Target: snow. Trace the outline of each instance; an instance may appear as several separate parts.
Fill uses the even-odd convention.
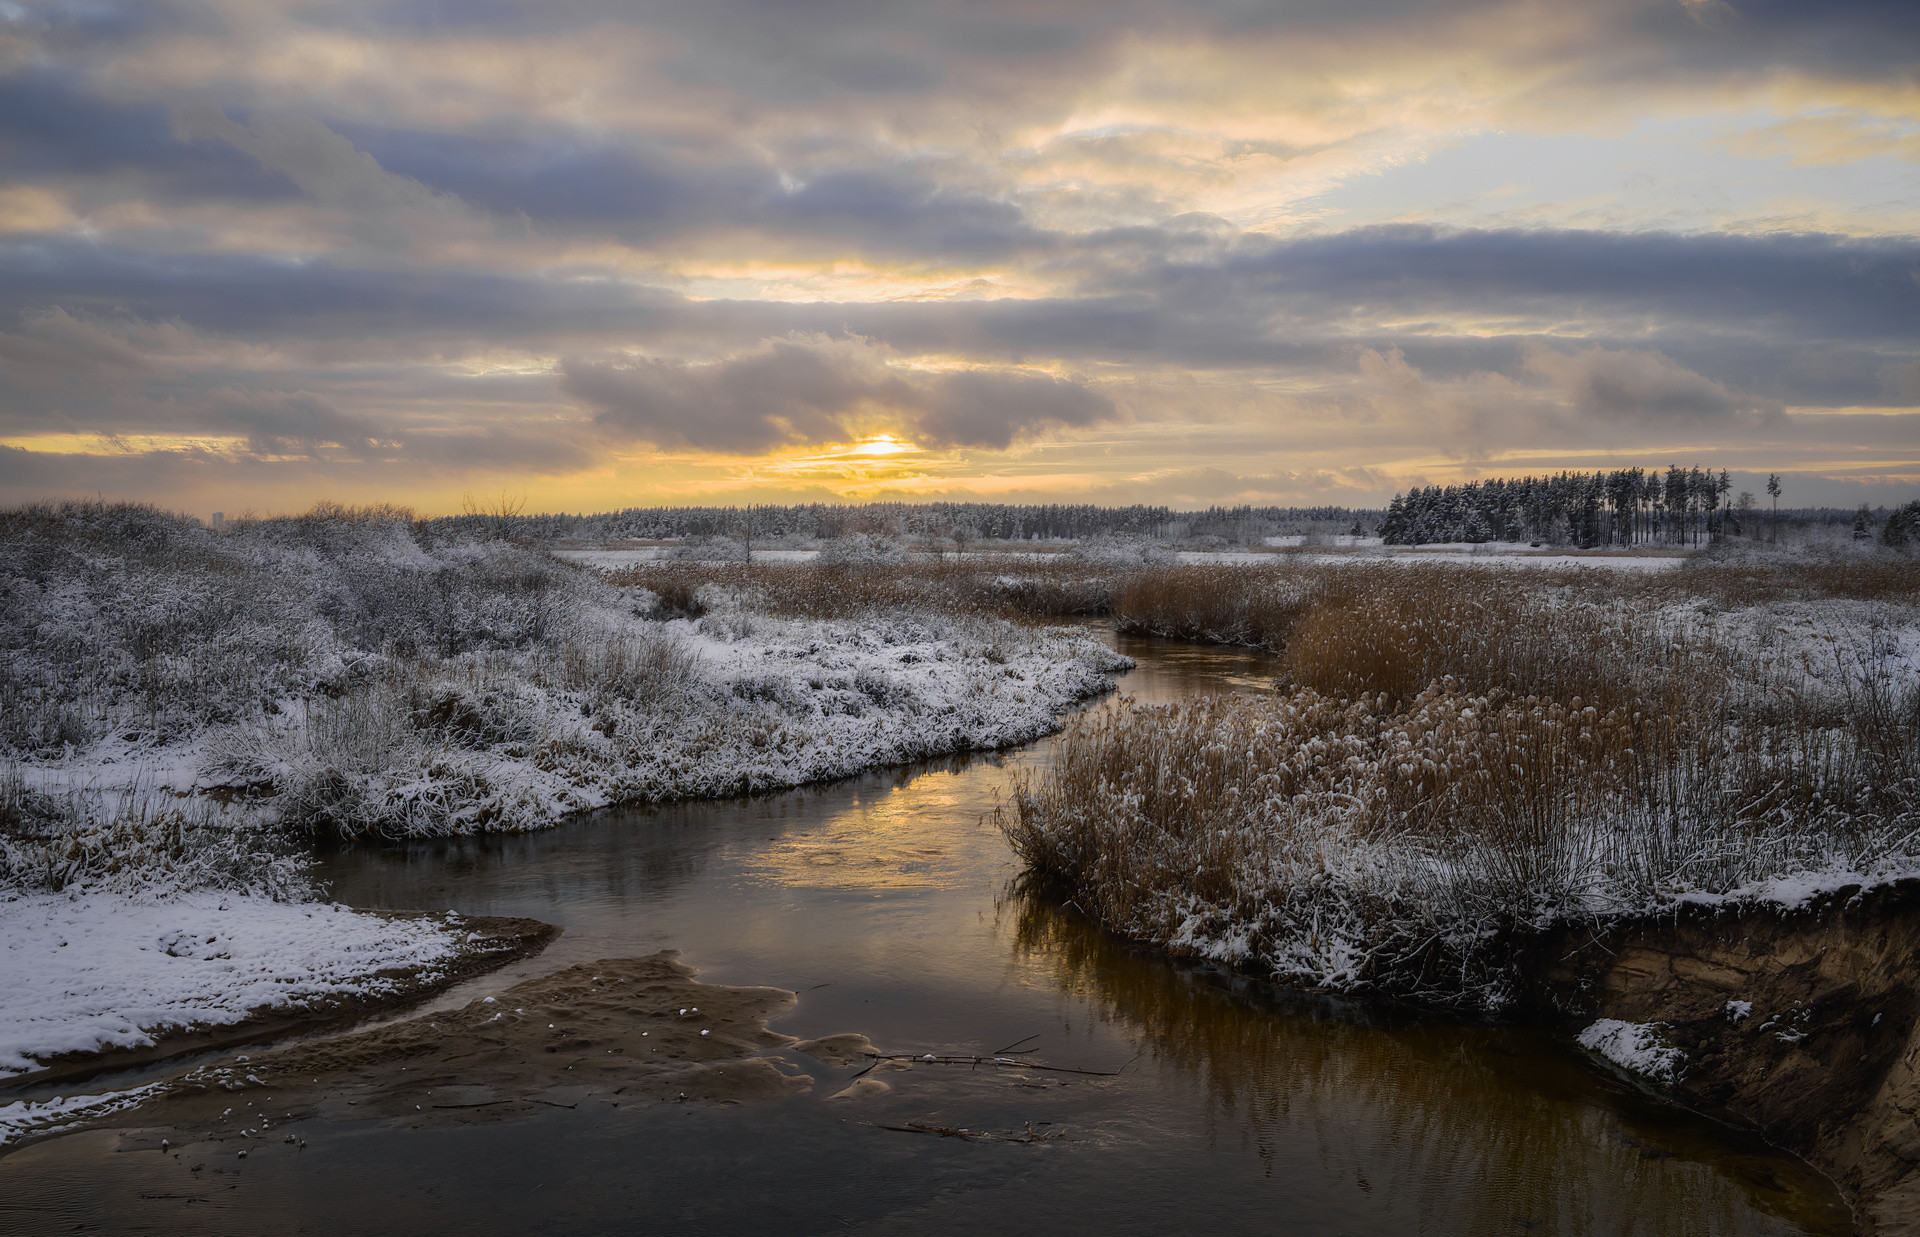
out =
[[[58,1096],[42,1101],[18,1101],[0,1105],[0,1148],[28,1133],[43,1133],[85,1120],[96,1119],[134,1107],[168,1088],[168,1082],[157,1082],[148,1085],[117,1092],[72,1096]]]
[[[1416,547],[1384,546],[1379,538],[1340,535],[1327,539],[1327,552],[1281,556],[1280,550],[1313,550],[1304,536],[1265,537],[1262,549],[1210,550],[1176,550],[1160,543],[1141,543],[1159,550],[1168,560],[1187,565],[1269,566],[1282,561],[1332,565],[1359,562],[1433,563],[1474,566],[1527,566],[1545,569],[1590,568],[1625,571],[1654,572],[1676,569],[1686,561],[1685,555],[1620,552],[1569,552],[1559,549],[1539,549],[1507,543],[1436,543]],[[557,557],[602,571],[618,570],[675,556],[671,546],[609,549],[564,549],[551,551]],[[761,564],[800,564],[817,560],[822,551],[806,549],[754,549],[751,558]],[[996,549],[976,551],[1009,558],[1043,560],[1059,557],[1063,550],[1003,552]],[[1071,543],[1064,551],[1093,559],[1083,545]]]
[[[1543,569],[1591,568],[1620,571],[1655,572],[1677,569],[1686,561],[1683,556],[1601,552],[1597,553],[1544,552],[1502,543],[1444,543],[1414,547],[1381,547],[1361,553],[1315,555],[1309,560],[1320,566],[1359,562],[1420,563],[1480,567],[1506,567],[1519,566]]]
[[[601,570],[617,570],[657,560],[666,555],[667,549],[660,547],[647,547],[635,549],[558,549],[550,551],[556,558]]]
[[[674,557],[677,547],[642,547],[613,549],[558,549],[550,551],[555,557],[599,570],[613,571]],[[794,564],[810,562],[820,557],[820,551],[807,549],[753,549],[751,555],[753,563],[772,564]],[[701,561],[697,550],[688,555],[694,561]]]
[[[626,669],[570,679],[541,652],[450,659],[409,696],[368,694],[283,708],[279,716],[228,731],[202,773],[202,784],[272,785],[281,793],[265,802],[281,814],[304,812],[306,825],[357,834],[428,835],[547,827],[574,812],[620,803],[715,797],[789,787],[951,753],[1006,747],[1053,732],[1066,709],[1112,689],[1111,675],[1132,665],[1080,628],[1029,628],[1000,620],[924,613],[830,621],[772,618],[722,588],[702,588],[703,618],[654,622],[603,613],[608,629],[581,635],[572,648]],[[443,715],[457,720],[458,732],[405,722],[407,717]],[[625,647],[625,662],[604,652]],[[656,676],[648,657],[668,666]]]
[[[458,932],[446,922],[388,917],[325,903],[292,903],[205,890],[164,898],[142,898],[103,891],[15,895],[0,904],[0,990],[0,1077],[30,1072],[55,1055],[148,1047],[166,1033],[236,1024],[260,1009],[296,1010],[340,998],[376,996],[400,990],[403,980],[390,973],[429,974],[458,955]]]
[[[1657,1082],[1670,1083],[1677,1078],[1685,1062],[1685,1053],[1663,1043],[1664,1025],[1656,1023],[1639,1024],[1613,1019],[1600,1019],[1583,1030],[1577,1038],[1580,1045],[1600,1055],[1622,1069]]]
[[[421,542],[405,522],[381,518],[267,522],[218,534],[155,512],[124,517],[131,527],[110,538],[91,534],[83,512],[49,515],[24,533],[18,571],[0,572],[0,598],[21,705],[0,718],[9,781],[54,803],[86,801],[91,817],[171,811],[254,817],[320,833],[420,835],[548,827],[570,813],[617,803],[740,794],[856,774],[877,766],[1025,742],[1057,728],[1059,713],[1112,688],[1111,674],[1131,664],[1085,633],[925,611],[832,622],[770,619],[752,594],[713,593],[698,621],[655,615],[657,597],[508,544]],[[603,565],[654,557],[655,547],[559,551],[560,557]],[[22,861],[0,841],[0,886]],[[814,552],[769,548],[780,562]]]

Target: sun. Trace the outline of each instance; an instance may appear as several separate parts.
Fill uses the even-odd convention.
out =
[[[913,445],[895,435],[883,433],[859,440],[846,454],[850,456],[886,456],[909,452],[915,449]]]

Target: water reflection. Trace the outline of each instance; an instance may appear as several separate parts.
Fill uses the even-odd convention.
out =
[[[1771,1149],[1617,1085],[1599,1086],[1583,1062],[1534,1034],[1279,990],[1210,968],[1174,965],[1099,931],[1077,913],[1017,884],[1001,903],[1023,966],[1044,964],[1062,990],[1097,1006],[1101,1017],[1126,1030],[1157,1066],[1194,1079],[1208,1095],[1218,1137],[1236,1140],[1273,1172],[1286,1168],[1304,1130],[1311,1130],[1321,1176],[1366,1195],[1374,1208],[1408,1215],[1419,1232],[1541,1231],[1573,1235],[1648,1232],[1733,1235],[1766,1232],[1851,1233],[1850,1219],[1818,1175]]]

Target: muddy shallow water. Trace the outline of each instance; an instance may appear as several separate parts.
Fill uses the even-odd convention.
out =
[[[224,1142],[157,1151],[157,1135],[125,1127],[45,1140],[0,1160],[0,1231],[399,1232],[736,1233],[892,1232],[1769,1234],[1850,1232],[1836,1194],[1795,1159],[1644,1096],[1543,1035],[1279,991],[1216,970],[1180,965],[1100,935],[1072,910],[1018,892],[1010,852],[987,815],[1012,781],[1050,758],[1046,741],[1018,752],[921,767],[752,800],[606,812],[539,835],[343,849],[324,862],[335,896],[353,905],[541,918],[567,930],[545,953],[447,992],[430,1008],[444,1011],[568,966],[675,949],[705,984],[770,985],[799,994],[771,1030],[800,1039],[857,1031],[889,1054],[969,1055],[1031,1049],[1026,1060],[1094,1074],[901,1062],[868,1076],[888,1087],[833,1100],[862,1066],[778,1049],[785,1072],[813,1076],[810,1089],[739,1104],[582,1102],[468,1124],[421,1121],[378,1107],[296,1111],[240,1161]],[[1212,690],[1265,690],[1271,667],[1260,655],[1121,639],[1141,664],[1121,689],[1151,702]]]

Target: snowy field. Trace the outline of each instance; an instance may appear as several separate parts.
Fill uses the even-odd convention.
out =
[[[1528,566],[1546,569],[1585,568],[1630,571],[1659,571],[1677,569],[1685,560],[1684,554],[1639,554],[1619,552],[1573,553],[1497,543],[1385,547],[1375,538],[1334,537],[1335,548],[1322,553],[1301,550],[1306,538],[1267,538],[1270,550],[1165,550],[1164,559],[1187,565],[1232,565],[1265,566],[1281,562],[1333,565],[1360,562],[1412,562],[1486,566]],[[557,557],[599,570],[614,571],[677,557],[671,548],[648,547],[624,549],[567,549],[552,551]],[[755,549],[751,556],[754,564],[797,564],[818,561],[823,551],[802,549]],[[1059,560],[1085,551],[995,549],[968,553],[1034,561]],[[700,561],[697,549],[686,552],[691,561]],[[1273,551],[1290,548],[1300,552],[1281,554]]]
[[[5,999],[0,1004],[0,1078],[30,1072],[58,1055],[149,1047],[165,1034],[234,1025],[260,1010],[291,1012],[347,998],[381,997],[407,988],[396,973],[428,975],[458,955],[457,922],[391,918],[324,903],[292,903],[204,890],[162,898],[142,898],[104,892],[14,895],[0,904],[0,972],[5,978]]]

